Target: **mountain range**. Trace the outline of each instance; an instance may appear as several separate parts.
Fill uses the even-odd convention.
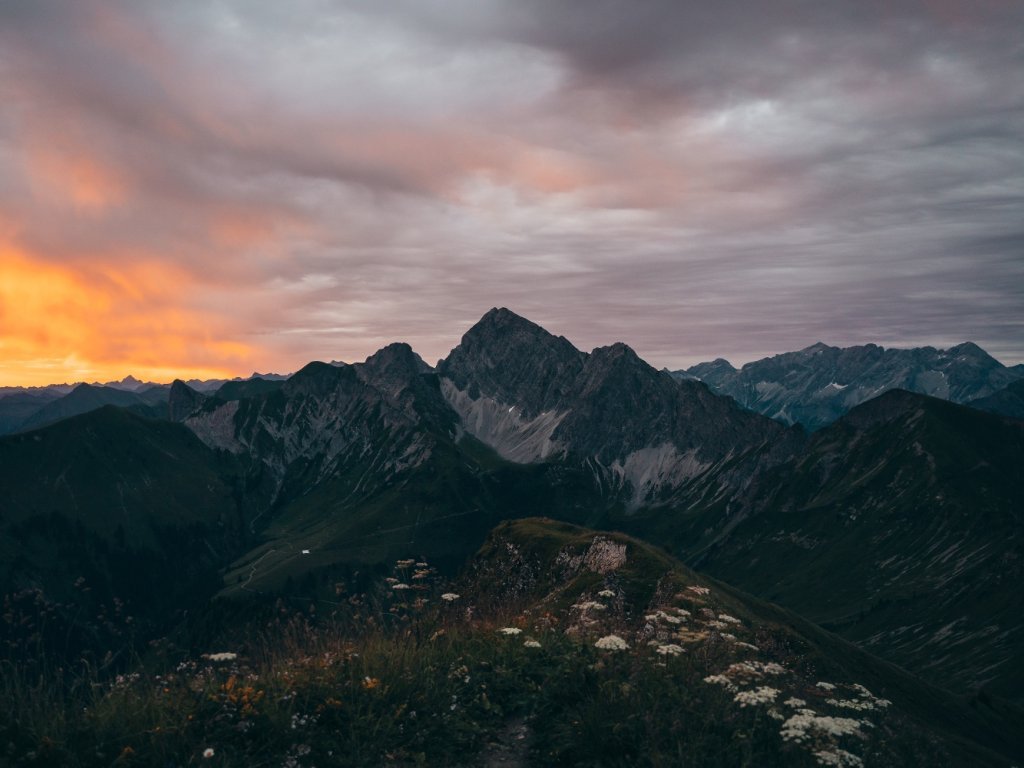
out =
[[[953,694],[1023,704],[1024,612],[1019,586],[1024,578],[1024,421],[897,387],[865,400],[871,383],[896,376],[993,410],[1016,392],[1015,374],[969,343],[945,352],[914,353],[924,373],[910,374],[906,357],[872,346],[853,352],[817,345],[789,359],[737,371],[717,361],[681,376],[654,369],[621,343],[585,352],[505,308],[489,311],[436,366],[427,365],[407,344],[390,344],[360,364],[311,363],[285,380],[254,378],[203,392],[180,380],[161,392],[163,415],[155,420],[131,401],[72,416],[46,427],[0,438],[0,593],[38,588],[70,625],[77,605],[113,599],[122,581],[132,582],[127,599],[153,630],[216,594],[220,605],[285,597],[331,601],[335,585],[354,574],[380,574],[394,558],[425,557],[446,573],[456,574],[502,521],[540,516],[596,529],[624,531],[714,578],[791,610],[871,654]],[[800,410],[817,430],[781,423],[716,390],[729,376],[768,381],[770,368],[789,393],[808,393],[825,377],[858,396]],[[82,577],[94,590],[87,598],[73,586]],[[781,394],[772,407],[797,413]],[[174,590],[164,586],[177,567],[181,573]],[[75,397],[95,397],[89,387]]]
[[[827,425],[855,406],[891,389],[903,389],[964,404],[994,395],[1013,382],[1024,378],[1024,365],[1006,367],[971,341],[943,350],[928,347],[907,349],[888,349],[872,344],[842,348],[827,345],[820,342],[804,349],[748,363],[737,369],[722,358],[672,373],[678,378],[702,380],[718,393],[733,397],[740,405],[788,424],[799,423],[811,430]]]

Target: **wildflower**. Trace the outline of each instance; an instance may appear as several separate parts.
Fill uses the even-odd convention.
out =
[[[447,602],[453,602],[461,597],[458,594],[449,592],[450,593],[445,593],[441,595],[441,599]]]
[[[542,648],[541,644],[535,640],[529,639],[524,642],[524,647],[531,648]]]
[[[208,759],[212,758],[215,754],[215,750],[211,747],[207,747],[202,754],[203,758]]]
[[[604,604],[593,601],[587,601],[585,602],[573,605],[572,608],[584,612],[592,610],[602,611],[608,609]]]
[[[503,627],[505,628],[498,629],[497,632],[502,635],[511,636],[519,635],[523,631],[519,628],[515,627]]]
[[[611,598],[615,597],[615,591],[608,589],[604,589],[597,593],[598,596],[604,598]]]
[[[718,620],[732,624],[741,624],[742,622],[738,619],[728,614],[718,614]]]
[[[844,718],[825,716],[819,716],[811,709],[800,709],[783,724],[780,732],[783,739],[787,741],[803,742],[811,738],[811,731],[816,731],[823,734],[837,737],[847,735],[861,735],[860,727],[861,721],[849,718]]]
[[[710,593],[710,588],[694,585],[692,585],[686,588],[695,594],[700,595],[706,595]]]
[[[863,766],[863,762],[858,756],[841,749],[837,748],[832,751],[819,751],[814,753],[819,765],[830,766],[836,766],[839,768],[859,768]]]
[[[779,694],[779,690],[766,686],[762,686],[754,690],[737,692],[733,699],[743,707],[773,703],[775,699]]]
[[[415,559],[406,559],[404,560],[400,560],[396,561],[396,567],[401,568],[405,568],[412,567],[415,563]]]
[[[387,577],[385,580],[386,583],[391,584],[395,584],[399,583],[399,579],[392,577]]]
[[[361,682],[361,686],[366,690],[372,690],[376,688],[380,685],[380,680],[374,677],[366,676]]]
[[[787,706],[794,708],[801,708],[806,707],[806,701],[795,697],[791,697],[784,702],[783,703]]]
[[[710,684],[721,685],[731,691],[735,691],[736,687],[732,680],[726,676],[721,674],[717,674],[703,678],[704,682]]]
[[[817,682],[816,685],[817,687],[827,691],[831,691],[835,689],[836,686],[834,684],[827,682]]]
[[[301,552],[302,555],[308,555],[310,554],[310,550],[308,549],[302,549]]]
[[[220,652],[218,653],[204,654],[203,658],[213,662],[222,662],[237,660],[237,654],[232,652]]]
[[[674,644],[664,644],[666,645],[661,645],[655,650],[661,655],[667,656],[670,655],[674,656],[682,654],[684,650],[681,646]]]
[[[391,588],[394,590],[407,590],[411,588],[408,584],[403,583],[399,583],[393,584]]]
[[[616,635],[609,635],[599,638],[595,643],[595,647],[604,650],[612,650],[616,651],[628,649],[628,644],[620,637]]]

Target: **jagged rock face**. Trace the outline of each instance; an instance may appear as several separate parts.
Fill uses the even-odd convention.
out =
[[[800,423],[813,430],[829,424],[855,406],[891,389],[900,388],[962,403],[991,394],[1022,376],[1020,372],[1004,366],[971,341],[944,351],[929,347],[910,349],[887,349],[873,344],[843,348],[818,343],[800,351],[783,354],[750,363],[737,370],[723,360],[701,364],[673,374],[679,378],[699,378],[718,392],[735,398],[741,405],[789,424]]]
[[[701,382],[679,382],[643,362],[627,345],[619,343],[586,353],[504,308],[489,311],[439,367],[444,395],[469,433],[492,447],[509,460],[526,463],[558,457],[592,461],[604,479],[633,488],[632,507],[666,487],[678,487],[724,459],[757,450],[784,433],[777,423],[743,410],[727,398],[716,396]]]
[[[405,469],[418,465],[429,456],[435,435],[454,432],[456,418],[444,402],[436,375],[404,344],[391,344],[361,364],[338,366],[312,362],[278,388],[256,397],[227,402],[208,399],[184,421],[208,445],[238,453],[246,453],[269,469],[280,491],[300,493],[360,462],[368,464],[367,481],[378,486]]]

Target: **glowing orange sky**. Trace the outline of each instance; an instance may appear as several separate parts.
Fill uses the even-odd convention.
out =
[[[74,270],[35,260],[10,246],[0,246],[0,385],[34,386],[60,382],[119,380],[129,373],[143,380],[168,381],[176,377],[195,378],[230,377],[248,365],[253,351],[245,344],[219,339],[216,323],[177,303],[174,297],[188,291],[188,279],[166,265],[142,262],[128,267],[95,266]]]

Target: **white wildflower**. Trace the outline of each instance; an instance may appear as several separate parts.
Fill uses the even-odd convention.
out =
[[[658,654],[666,656],[670,655],[674,656],[682,654],[684,650],[682,647],[676,644],[664,644],[666,645],[661,645],[656,649]]]
[[[202,754],[203,758],[207,759],[212,758],[215,754],[215,750],[211,747],[207,747]]]
[[[734,697],[734,701],[738,702],[742,707],[773,703],[780,691],[777,689],[766,686],[762,686],[754,690],[738,692]]]
[[[720,685],[731,691],[735,691],[736,687],[732,680],[726,676],[721,674],[714,675],[703,677],[704,683]]]
[[[745,648],[752,651],[759,652],[760,649],[756,645],[746,642],[738,642],[735,644],[739,647]]]
[[[685,609],[677,607],[675,611],[678,616],[685,618],[691,616],[691,612]]]
[[[396,566],[400,568],[405,568],[412,567],[415,563],[415,559],[406,559],[404,560],[400,560],[396,561]]]
[[[858,756],[841,749],[837,748],[831,751],[819,751],[814,753],[819,765],[828,766],[835,766],[839,768],[861,768],[863,761]]]
[[[237,653],[229,652],[220,652],[216,653],[204,654],[203,658],[213,662],[225,662],[237,659]]]
[[[794,708],[801,708],[806,707],[806,701],[795,697],[791,697],[784,702],[783,703],[787,706]]]
[[[399,591],[403,590],[407,590],[411,588],[408,584],[403,583],[399,583],[393,584],[391,588]]]
[[[400,581],[396,578],[392,577],[387,577],[386,579],[385,577],[385,582],[389,584],[396,584]]]
[[[625,640],[616,635],[608,635],[598,639],[595,643],[595,647],[604,650],[615,650],[613,651],[625,650],[629,647]]]
[[[742,624],[741,620],[728,614],[723,613],[718,615],[718,620],[732,624]]]
[[[725,629],[729,626],[725,623],[717,620],[707,621],[707,626],[719,630]]]
[[[448,592],[441,595],[441,599],[447,602],[453,602],[461,597],[455,593]]]
[[[803,742],[811,738],[811,732],[816,731],[823,734],[836,737],[847,735],[862,735],[860,731],[861,722],[859,720],[816,715],[813,710],[802,709],[788,719],[783,725],[780,732],[784,740],[788,741]]]
[[[822,689],[828,691],[834,690],[836,686],[834,684],[826,682],[817,682],[816,685],[817,687]]]
[[[604,598],[613,598],[616,594],[614,590],[608,589],[604,589],[597,593],[598,596]]]
[[[524,647],[531,648],[542,648],[541,643],[535,640],[529,639],[524,642]]]
[[[661,610],[659,610],[653,614],[646,615],[645,620],[649,622],[655,623],[661,620],[673,625],[678,625],[685,621],[684,617],[670,615]]]
[[[698,595],[706,595],[710,593],[710,588],[694,585],[692,585],[686,588],[690,591]]]
[[[584,612],[592,610],[601,611],[608,609],[604,604],[594,601],[586,601],[586,602],[575,604],[571,608]]]
[[[780,675],[789,672],[786,668],[781,665],[774,662],[763,662],[753,660],[749,661],[739,662],[730,665],[724,673],[731,677],[735,677],[758,678],[764,675]]]
[[[522,629],[515,627],[505,627],[497,630],[497,633],[508,636],[515,636],[521,634]]]

